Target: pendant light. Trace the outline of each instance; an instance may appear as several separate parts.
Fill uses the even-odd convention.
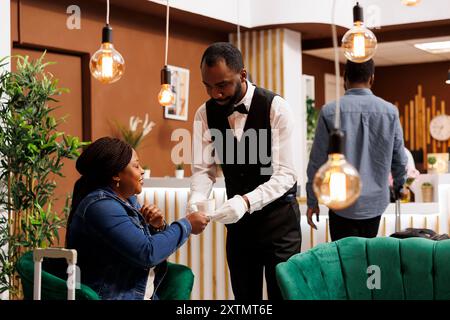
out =
[[[318,169],[313,181],[313,190],[320,203],[324,204],[332,210],[341,210],[346,208],[353,204],[359,197],[361,190],[361,181],[358,171],[350,164],[346,160],[344,155],[345,149],[345,135],[340,129],[340,102],[339,91],[340,83],[339,53],[337,43],[337,37],[336,26],[334,22],[335,4],[336,0],[333,0],[332,28],[334,52],[336,83],[336,96],[335,129],[330,133],[328,154],[328,161]]]
[[[122,56],[114,47],[112,40],[112,28],[109,23],[109,8],[110,10],[109,0],[107,0],[107,7],[106,24],[102,31],[102,43],[100,49],[93,54],[90,60],[90,69],[92,76],[101,82],[106,84],[115,82],[119,80],[123,74],[125,69],[125,63]]]
[[[407,6],[415,6],[417,5],[422,1],[418,0],[402,0],[402,4],[403,4]]]
[[[345,34],[342,40],[342,46],[344,50],[344,54],[347,59],[356,63],[361,63],[370,60],[374,56],[377,46],[377,40],[373,32],[368,29],[364,26],[363,10],[358,1],[353,8],[353,12],[354,26],[349,30]]]
[[[175,100],[175,96],[171,89],[171,73],[167,65],[168,55],[168,51],[169,29],[169,11],[170,7],[169,4],[169,0],[167,0],[166,11],[166,28],[165,51],[165,61],[163,69],[161,71],[161,87],[160,91],[158,95],[158,100],[161,106],[169,106],[174,104]]]
[[[236,0],[237,16],[237,46],[238,50],[242,52],[241,49],[241,40],[240,23],[240,17],[239,4],[239,0]]]
[[[449,68],[448,72],[447,81],[446,79],[446,84],[450,84],[450,70]]]

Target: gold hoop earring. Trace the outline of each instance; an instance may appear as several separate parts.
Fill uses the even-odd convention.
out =
[[[120,185],[120,181],[117,181],[116,186],[118,189]]]

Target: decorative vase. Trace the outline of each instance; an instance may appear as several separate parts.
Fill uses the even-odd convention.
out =
[[[144,172],[144,179],[150,179],[151,170],[149,169],[145,169]]]
[[[422,186],[422,202],[433,202],[433,186]]]
[[[184,170],[182,169],[180,170],[175,170],[175,177],[178,179],[183,179],[184,177]]]

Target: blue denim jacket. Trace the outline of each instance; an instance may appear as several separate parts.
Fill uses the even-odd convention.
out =
[[[336,212],[340,216],[351,219],[367,219],[382,215],[390,201],[389,192],[389,175],[392,171],[395,187],[403,185],[406,179],[406,173],[407,157],[404,151],[403,133],[401,127],[397,108],[390,103],[374,95],[370,89],[355,88],[347,90],[344,96],[340,99],[341,113],[341,128],[346,137],[345,154],[347,161],[357,169],[361,177],[362,187],[359,199],[350,207]],[[324,106],[320,112],[313,145],[307,170],[308,180],[306,187],[308,207],[315,207],[318,203],[312,187],[312,182],[317,171],[328,159],[329,132],[334,128],[335,108],[337,103],[333,102]]]
[[[147,224],[139,211],[140,206],[135,196],[129,198],[127,202],[123,201],[109,187],[93,191],[82,200],[74,213],[68,232],[68,240],[67,247],[76,249],[78,253],[78,264],[81,274],[81,282],[91,287],[103,299],[143,300],[144,296],[150,267],[155,267],[154,293],[156,291],[164,276],[167,269],[166,259],[181,246],[185,243],[191,232],[191,225],[187,219],[183,218],[173,223],[161,232],[157,232]],[[152,299],[158,299],[155,294]]]

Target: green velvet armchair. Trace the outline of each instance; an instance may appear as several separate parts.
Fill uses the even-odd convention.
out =
[[[168,263],[168,270],[157,292],[159,299],[164,300],[189,300],[193,286],[194,276],[190,268],[180,264]],[[66,281],[67,277],[66,271],[67,267],[67,263],[63,260],[50,264],[46,265],[44,260],[41,281],[41,300],[63,300],[67,299],[67,285]],[[21,279],[24,295],[24,299],[29,300],[33,299],[34,264],[33,257],[33,251],[28,251],[19,260],[17,267],[18,273]],[[75,290],[76,300],[101,300],[95,291],[85,285],[80,284],[80,289]]]
[[[386,237],[368,239],[355,237],[350,237],[329,243],[321,244],[305,252],[292,256],[288,261],[278,264],[276,270],[277,279],[284,298],[291,300],[430,300],[450,300],[450,240],[436,241],[420,238],[399,239]],[[373,285],[373,277],[379,277],[378,287]]]

